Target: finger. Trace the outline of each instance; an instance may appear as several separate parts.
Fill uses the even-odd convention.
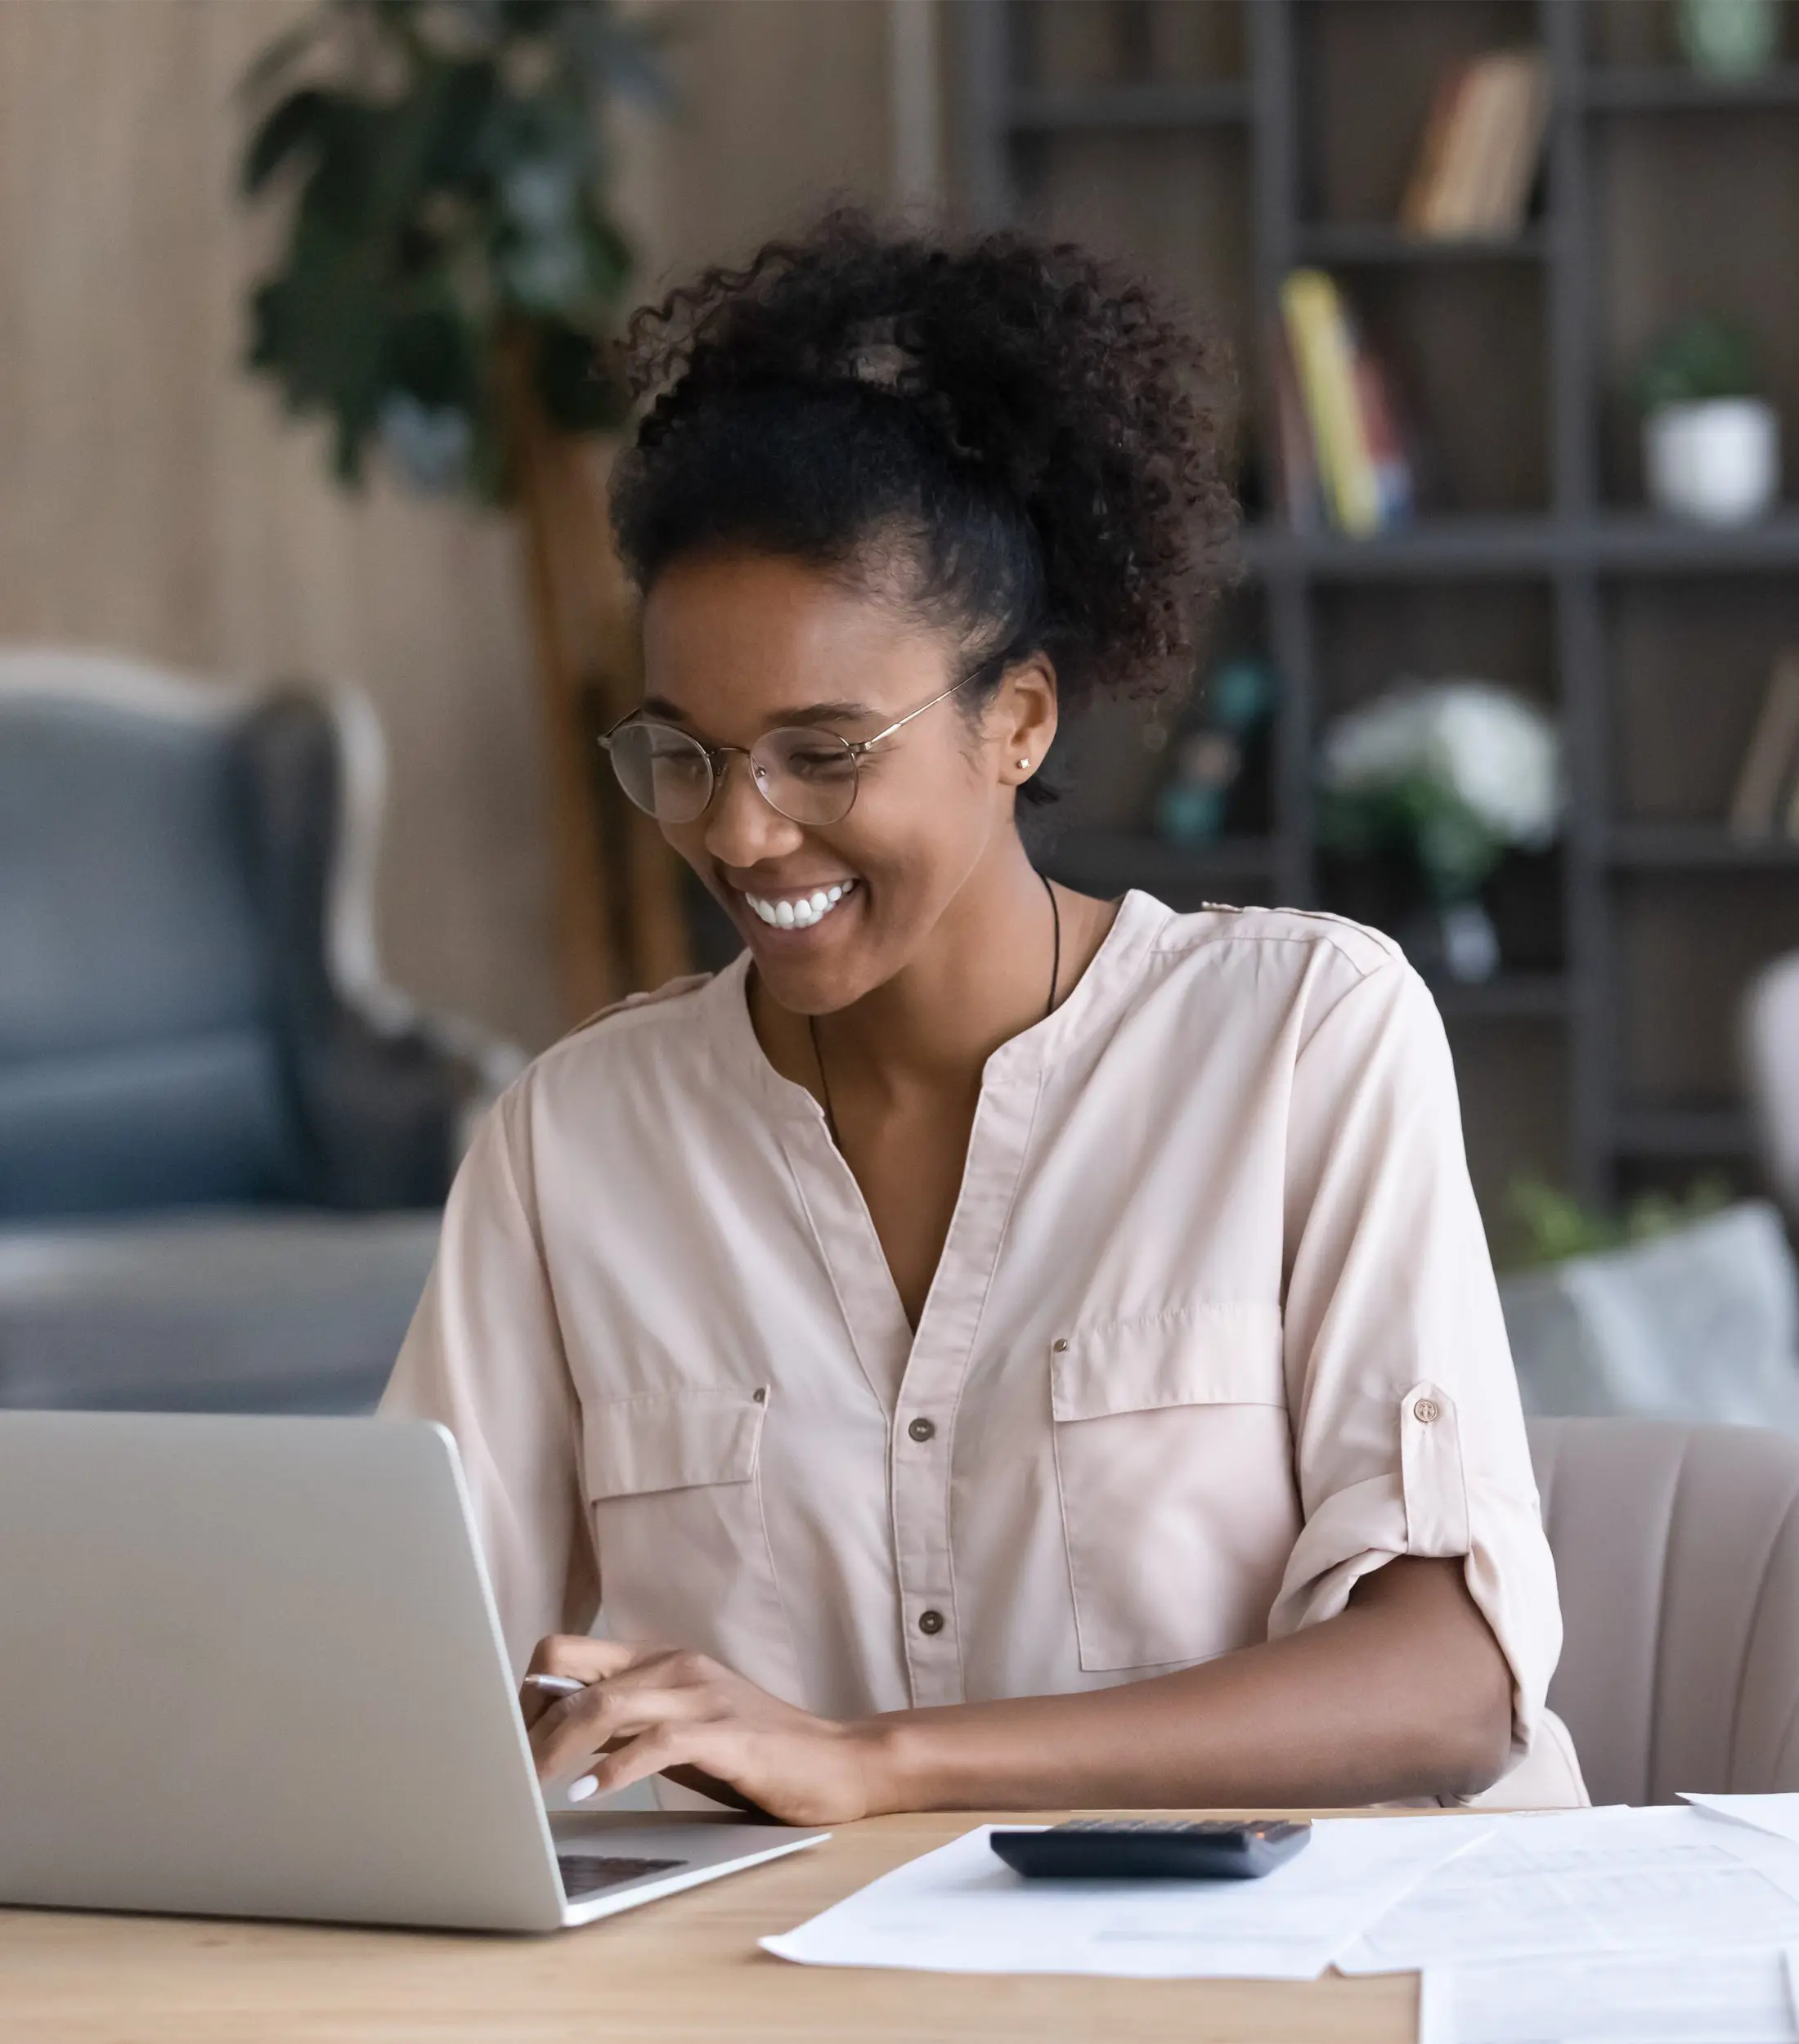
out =
[[[580,1635],[551,1635],[541,1639],[527,1662],[527,1673],[569,1676],[586,1683],[619,1674],[641,1661],[675,1652],[663,1643],[613,1641]]]
[[[593,1795],[611,1794],[684,1762],[690,1750],[691,1733],[688,1728],[662,1724],[630,1740],[614,1751],[601,1755],[587,1772],[569,1785],[570,1800],[579,1801]]]
[[[608,1694],[621,1695],[635,1689],[656,1690],[686,1687],[711,1688],[722,1672],[716,1663],[688,1650],[635,1642],[631,1664],[600,1679]],[[562,1700],[600,1684],[581,1682],[572,1676],[533,1670],[523,1678],[520,1701],[527,1731],[534,1732]]]
[[[595,1686],[551,1708],[532,1730],[532,1746],[540,1779],[550,1780],[583,1766],[594,1755],[611,1741],[635,1737],[661,1725],[695,1722],[711,1710],[711,1701],[702,1691],[692,1689],[635,1689],[624,1694],[615,1694],[611,1683]]]
[[[769,1812],[729,1782],[692,1764],[671,1764],[661,1770],[666,1778],[725,1804],[757,1818],[774,1822]]]
[[[546,1712],[567,1697],[578,1693],[585,1685],[575,1678],[540,1673],[527,1673],[522,1679],[518,1693],[519,1706],[528,1732]]]
[[[667,1658],[677,1651],[658,1643],[598,1640],[585,1635],[551,1635],[538,1641],[520,1685],[518,1701],[527,1732],[534,1728],[569,1690],[627,1672],[636,1665]]]
[[[769,1812],[702,1762],[709,1759],[718,1765],[725,1755],[711,1724],[692,1726],[666,1725],[626,1742],[599,1759],[588,1773],[571,1784],[568,1794],[574,1801],[614,1792],[657,1773],[721,1803],[769,1822]]]

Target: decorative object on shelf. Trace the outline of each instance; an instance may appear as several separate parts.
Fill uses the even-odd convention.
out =
[[[1280,290],[1281,325],[1275,335],[1275,392],[1281,459],[1282,491],[1290,524],[1302,531],[1324,521],[1353,536],[1366,536],[1405,522],[1414,509],[1414,472],[1402,439],[1393,387],[1385,370],[1366,342],[1335,279],[1321,270],[1300,269],[1289,273]]]
[[[1233,792],[1243,778],[1246,752],[1271,719],[1277,692],[1272,669],[1261,660],[1245,657],[1230,661],[1215,673],[1205,692],[1205,715],[1176,740],[1172,773],[1158,796],[1155,814],[1157,832],[1167,843],[1193,848],[1216,840],[1226,829]]]
[[[1799,773],[1795,773],[1796,754],[1799,754],[1799,648],[1788,648],[1774,661],[1751,737],[1745,750],[1729,814],[1729,828],[1736,837],[1756,839],[1774,836],[1783,815],[1785,835],[1799,839]]]
[[[605,372],[606,340],[626,301],[631,254],[609,207],[606,112],[621,97],[660,104],[666,94],[647,34],[604,0],[325,0],[269,46],[244,81],[258,118],[241,164],[245,196],[282,199],[286,232],[273,268],[253,289],[249,365],[279,384],[289,411],[330,418],[336,477],[355,488],[376,452],[412,486],[520,509],[549,742],[564,997],[572,1018],[685,969],[687,942],[675,863],[655,827],[629,809],[593,741],[634,700],[635,634],[621,577],[612,558],[603,495],[606,440],[624,418],[624,395]]]
[[[1551,97],[1548,61],[1544,51],[1527,47],[1490,52],[1452,65],[1438,81],[1418,154],[1400,206],[1399,223],[1408,232],[1429,239],[1502,239],[1517,235],[1523,226],[1542,155]]]
[[[1755,349],[1747,332],[1737,321],[1707,316],[1685,320],[1663,332],[1647,352],[1635,383],[1644,414],[1644,468],[1650,500],[1664,514],[1710,524],[1733,526],[1765,515],[1779,497],[1780,460],[1779,417],[1760,394]]]
[[[1694,70],[1717,78],[1729,80],[1752,78],[1770,69],[1777,60],[1781,38],[1783,0],[1678,0],[1675,11],[1676,35],[1684,56]]]
[[[1498,939],[1479,892],[1507,849],[1543,850],[1557,835],[1563,801],[1560,735],[1549,717],[1517,694],[1492,683],[1466,679],[1406,684],[1334,720],[1324,734],[1321,760],[1320,844],[1348,859],[1370,859],[1398,853],[1409,858],[1424,884],[1427,899],[1395,934],[1425,977],[1470,984],[1493,977],[1501,963]]]

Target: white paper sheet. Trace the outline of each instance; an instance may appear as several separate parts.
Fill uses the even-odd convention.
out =
[[[1200,1883],[1026,1881],[993,1854],[985,1826],[890,1873],[789,1934],[761,1940],[767,1951],[802,1963],[964,1972],[1095,1975],[1142,1978],[1232,1977],[1314,1979],[1372,1922],[1420,1881],[1488,1835],[1495,1820],[1474,1817],[1319,1820],[1308,1847],[1272,1874],[1254,1881]]]
[[[1593,1810],[1509,1819],[1470,1853],[1415,1889],[1338,1961],[1340,1970],[1357,1973],[1460,1969],[1520,1959],[1729,1952],[1757,1946],[1774,1951],[1799,1943],[1799,1849],[1687,1809]]]
[[[1720,1795],[1685,1793],[1683,1800],[1695,1808],[1729,1822],[1738,1823],[1793,1843],[1799,1843],[1799,1794]]]
[[[1612,1957],[1544,1960],[1426,1974],[1421,1984],[1419,2044],[1799,2044],[1794,1996],[1796,1952],[1741,1952],[1662,1957],[1640,1953]]]

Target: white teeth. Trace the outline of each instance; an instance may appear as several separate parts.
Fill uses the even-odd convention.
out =
[[[780,928],[809,928],[822,920],[851,891],[855,883],[851,881],[816,890],[810,896],[772,899],[746,893],[745,899],[753,912],[765,924]]]

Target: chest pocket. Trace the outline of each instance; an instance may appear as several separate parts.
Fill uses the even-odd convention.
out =
[[[599,1562],[606,1630],[615,1639],[658,1642],[707,1653],[783,1694],[792,1690],[792,1646],[763,1516],[759,1472],[767,1393],[693,1389],[587,1403],[584,1410],[584,1465]]]
[[[1097,1671],[1191,1663],[1266,1638],[1267,1619],[1299,1527],[1283,1374],[1279,1313],[1272,1305],[1220,1302],[1071,1329],[1052,1344],[1049,1358],[1055,1458],[1082,1668]]]

